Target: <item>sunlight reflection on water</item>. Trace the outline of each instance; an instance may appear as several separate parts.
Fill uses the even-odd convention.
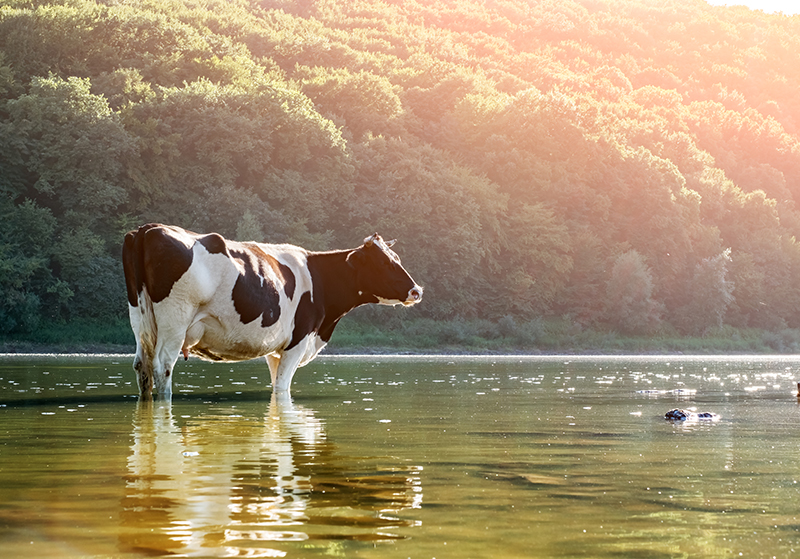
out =
[[[800,525],[794,505],[800,495],[800,441],[796,387],[799,360],[789,357],[387,357],[324,357],[299,372],[291,400],[270,398],[267,368],[260,361],[229,366],[190,361],[176,375],[173,402],[138,402],[128,357],[0,357],[0,545],[11,555],[140,557],[173,554],[193,556],[308,557],[529,557],[534,544],[537,557],[700,556],[788,556],[800,547]],[[664,421],[664,412],[676,407],[718,413],[718,422]]]

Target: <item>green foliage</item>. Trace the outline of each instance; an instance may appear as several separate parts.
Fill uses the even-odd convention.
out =
[[[314,111],[308,99],[284,84],[254,84],[248,89],[213,84],[206,79],[178,88],[160,89],[157,94],[130,108],[126,113],[128,126],[139,136],[140,158],[134,162],[139,192],[133,210],[150,207],[152,218],[201,230],[215,230],[232,237],[245,210],[264,224],[262,231],[270,239],[286,242],[294,231],[293,241],[299,241],[327,231],[326,222],[340,206],[336,199],[347,195],[349,186],[344,179],[352,172],[343,140],[331,123]]]
[[[800,35],[795,18],[679,1],[599,0],[410,3],[361,1],[342,3],[235,0],[184,1],[9,0],[0,5],[0,334],[30,336],[46,324],[125,320],[125,301],[118,250],[124,231],[145,222],[160,221],[243,239],[296,243],[316,250],[355,245],[373,231],[399,239],[397,248],[410,272],[426,287],[425,303],[392,322],[399,332],[406,321],[427,334],[418,343],[549,346],[556,340],[633,347],[640,343],[608,332],[684,332],[713,336],[769,329],[770,340],[748,336],[747,344],[789,349],[800,322],[800,102],[793,85],[800,82]],[[369,314],[355,318],[369,326]]]
[[[634,249],[621,254],[615,259],[608,282],[606,298],[608,307],[607,312],[611,323],[624,333],[631,334],[652,333],[660,322],[660,307],[653,297],[653,282],[651,270],[646,264],[644,258]]]
[[[728,326],[709,330],[701,337],[685,337],[672,332],[663,332],[653,335],[628,335],[600,328],[582,328],[565,319],[539,319],[518,323],[508,316],[495,323],[481,319],[460,319],[447,320],[413,319],[390,324],[350,320],[344,321],[337,329],[326,351],[338,353],[412,352],[493,354],[498,353],[556,353],[561,354],[584,353],[619,354],[628,353],[664,353],[685,352],[693,354],[749,353],[787,353],[800,351],[800,329],[783,329],[775,332],[752,329],[739,329]]]
[[[377,135],[391,131],[392,121],[402,113],[401,102],[391,83],[387,78],[363,71],[354,74],[346,69],[333,70],[317,67],[298,72],[302,80],[302,89],[316,104],[322,114],[330,114],[340,119],[342,124],[356,139],[360,139],[367,131]]]
[[[90,353],[99,351],[128,352],[135,341],[127,317],[109,319],[73,319],[68,322],[56,321],[45,321],[33,331],[8,335],[0,332],[0,346],[4,351],[19,352],[38,352],[42,351],[71,353],[82,352]]]
[[[50,265],[56,220],[48,209],[39,207],[29,199],[16,206],[7,196],[0,195],[0,248],[0,291],[3,295],[0,299],[0,333],[33,331],[38,327],[43,317],[51,317],[47,309],[67,302],[73,295],[66,283],[54,277]]]
[[[443,317],[475,310],[474,292],[482,263],[487,256],[491,234],[482,220],[487,209],[502,207],[502,201],[492,184],[448,160],[441,151],[419,142],[407,143],[403,139],[369,138],[354,147],[354,157],[360,161],[349,219],[352,228],[360,232],[361,238],[349,237],[348,243],[358,242],[374,230],[390,238],[401,239],[397,249],[407,267],[426,290],[426,299],[430,301],[430,311],[434,316]]]
[[[2,190],[16,196],[30,195],[53,207],[58,214],[72,213],[80,215],[81,220],[95,220],[100,212],[108,211],[119,206],[127,198],[121,179],[123,172],[123,159],[130,156],[134,148],[133,143],[104,98],[91,94],[89,81],[73,77],[66,80],[51,75],[47,78],[34,77],[30,84],[30,92],[5,103],[8,119],[0,125],[0,166],[11,171],[2,183]]]
[[[703,334],[709,330],[722,328],[727,309],[734,299],[734,283],[728,279],[728,267],[732,250],[728,249],[716,256],[703,259],[696,267],[690,285],[690,294],[689,303],[684,307],[678,310],[678,315],[673,322],[686,332],[694,335]]]
[[[499,226],[485,260],[490,272],[487,276],[490,281],[485,297],[493,304],[486,311],[487,315],[493,318],[506,313],[513,315],[527,317],[547,312],[565,288],[573,263],[571,256],[572,248],[568,228],[553,212],[542,204],[521,204],[508,208],[500,218]]]

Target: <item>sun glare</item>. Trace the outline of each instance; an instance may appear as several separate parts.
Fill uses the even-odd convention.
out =
[[[707,0],[710,4],[715,5],[734,6],[743,5],[754,10],[761,10],[765,12],[772,13],[781,12],[786,15],[792,15],[800,13],[800,3],[796,0]]]

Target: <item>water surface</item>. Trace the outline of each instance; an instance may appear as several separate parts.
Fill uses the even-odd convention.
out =
[[[170,555],[216,557],[559,557],[791,557],[800,547],[800,408],[796,397],[799,357],[485,357],[321,357],[297,373],[290,400],[271,398],[267,365],[259,361],[224,366],[192,360],[177,367],[172,401],[139,402],[129,356],[0,356],[0,548],[5,556],[54,557],[153,557]],[[717,422],[666,422],[663,413],[676,407],[716,412]]]

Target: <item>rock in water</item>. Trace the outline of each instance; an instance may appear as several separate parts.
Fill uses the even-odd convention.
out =
[[[685,421],[696,420],[713,421],[719,418],[717,414],[710,412],[704,412],[698,413],[687,410],[675,408],[669,411],[665,415],[665,419],[675,421]]]

